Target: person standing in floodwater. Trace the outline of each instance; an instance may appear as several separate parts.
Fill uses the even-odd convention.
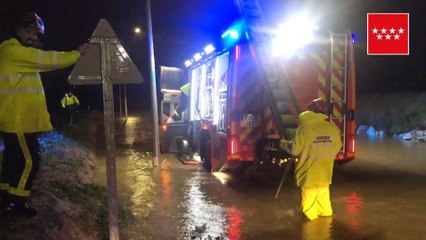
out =
[[[332,181],[334,162],[336,155],[342,147],[342,142],[340,134],[340,129],[333,123],[328,120],[326,115],[327,111],[327,105],[321,98],[313,100],[309,105],[308,110],[299,114],[299,119],[301,124],[297,129],[294,139],[290,141],[283,139],[280,142],[281,148],[293,155],[298,157],[298,162],[296,163],[295,176],[297,186],[301,188],[301,207],[303,214],[307,219],[312,220],[322,216],[331,216],[333,212],[330,200],[329,186]]]

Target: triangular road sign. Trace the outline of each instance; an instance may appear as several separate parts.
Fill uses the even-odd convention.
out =
[[[88,52],[79,59],[67,81],[73,85],[81,85],[102,84],[102,76],[101,51],[105,51],[106,48],[110,50],[104,53],[109,62],[110,70],[104,68],[104,72],[108,72],[112,83],[117,84],[136,84],[144,82],[142,76],[120,42],[117,36],[106,19],[101,19],[98,24],[90,39]],[[107,44],[108,46],[103,46],[103,44]]]

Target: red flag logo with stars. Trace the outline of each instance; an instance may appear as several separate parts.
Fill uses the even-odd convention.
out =
[[[409,55],[409,13],[367,13],[367,28],[368,32],[367,37],[367,55]]]

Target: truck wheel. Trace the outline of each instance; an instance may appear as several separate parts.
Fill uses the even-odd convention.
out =
[[[200,154],[201,160],[203,164],[207,171],[211,172],[212,171],[211,152],[211,143],[210,139],[203,139],[203,141],[201,143],[200,150]]]

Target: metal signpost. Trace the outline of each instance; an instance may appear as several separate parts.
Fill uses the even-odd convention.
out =
[[[123,103],[124,105],[124,122],[126,122],[128,118],[128,114],[127,99],[127,86],[125,85],[119,85],[119,107],[120,117],[123,118]],[[124,95],[123,97],[122,95],[122,91]]]
[[[159,125],[157,99],[157,87],[156,82],[155,61],[154,54],[153,37],[152,30],[151,9],[151,5],[150,0],[146,0],[146,13],[147,17],[148,39],[148,47],[150,63],[151,92],[152,109],[153,119],[153,133],[154,137],[153,160],[153,165],[157,167],[160,163],[159,158],[160,150],[159,129]]]
[[[112,29],[107,20],[101,19],[90,39],[90,48],[86,54],[80,58],[68,79],[69,83],[75,85],[84,85],[103,84],[104,122],[106,150],[106,164],[108,200],[109,240],[119,240],[118,212],[117,193],[116,166],[115,157],[115,123],[113,93],[113,84],[142,83],[143,79],[140,73],[121,44],[115,33]]]

